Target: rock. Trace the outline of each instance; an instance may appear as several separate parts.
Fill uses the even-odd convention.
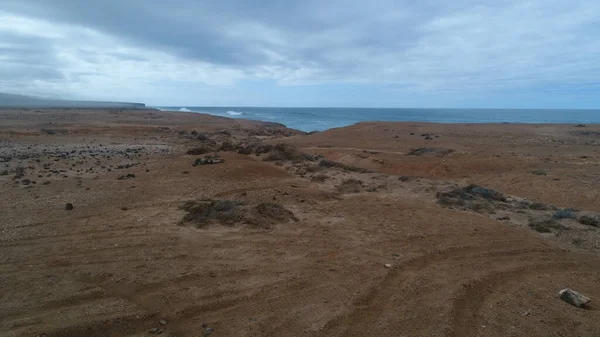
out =
[[[65,205],[65,209],[68,210],[72,210],[74,209],[74,205],[72,203],[68,203]]]
[[[600,220],[594,217],[583,215],[585,216],[581,216],[578,220],[581,224],[585,225],[590,226],[600,227]]]
[[[147,331],[152,334],[160,334],[164,331],[162,329],[156,328],[151,328],[151,329]]]
[[[117,179],[118,180],[123,180],[128,179],[135,178],[135,174],[131,173],[127,173],[129,174],[119,176]]]
[[[167,325],[167,321],[165,320],[159,320],[159,323],[162,325]]]
[[[50,181],[45,181],[41,184],[46,185],[48,185],[52,182]]]
[[[24,185],[28,185],[31,184],[31,180],[29,179],[24,179],[20,182]]]
[[[203,336],[206,337],[210,335],[214,332],[214,329],[212,328],[205,328],[203,332]]]
[[[386,269],[387,268],[391,268],[392,266],[392,264],[385,264]]]
[[[582,294],[568,288],[566,288],[560,291],[559,290],[559,295],[562,300],[574,306],[581,308],[588,304],[591,300],[591,299]]]

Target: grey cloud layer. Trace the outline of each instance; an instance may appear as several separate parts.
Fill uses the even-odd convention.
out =
[[[0,51],[15,65],[10,69],[0,66],[0,76],[32,78],[38,76],[52,79],[94,73],[93,64],[105,62],[154,62],[143,50],[165,53],[185,62],[199,62],[203,65],[201,79],[212,71],[227,72],[232,81],[245,78],[271,79],[283,84],[340,83],[370,83],[391,84],[416,90],[477,90],[481,88],[492,90],[527,86],[554,85],[567,82],[574,85],[591,82],[600,75],[600,67],[595,60],[600,53],[600,3],[594,0],[580,1],[545,0],[457,1],[276,1],[272,0],[250,1],[194,1],[190,0],[170,1],[116,0],[91,1],[71,0],[3,0],[0,9],[14,15],[44,20],[52,24],[69,24],[103,34],[135,49],[137,53],[104,51],[97,54],[82,52],[57,58],[57,39],[25,36],[21,39],[0,29],[0,39],[9,41]],[[72,61],[73,55],[88,56],[84,69],[61,72],[65,59]],[[72,43],[95,43],[85,38],[79,38]],[[27,64],[36,65],[28,71],[22,67]]]

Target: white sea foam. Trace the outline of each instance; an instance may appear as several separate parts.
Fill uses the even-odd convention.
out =
[[[227,111],[227,114],[234,116],[238,116],[243,114],[243,112],[231,111]]]
[[[180,110],[178,111],[185,112],[190,112],[192,111],[186,108],[180,108]]]

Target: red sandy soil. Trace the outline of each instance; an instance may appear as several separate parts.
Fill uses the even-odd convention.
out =
[[[158,328],[163,336],[471,336],[600,336],[600,228],[579,223],[581,215],[597,216],[600,211],[600,125],[448,125],[421,123],[368,123],[307,135],[276,125],[195,114],[146,111],[45,110],[0,110],[0,175],[0,240],[0,336],[153,336]],[[206,198],[235,200],[252,206],[261,202],[280,203],[299,219],[262,227],[239,224],[228,226],[216,222],[201,228],[180,222],[186,212],[179,208],[187,201]],[[209,137],[215,149],[225,142],[244,145],[252,142],[293,144],[305,152],[348,165],[351,169],[323,168],[318,161],[293,160],[264,161],[262,157],[221,151],[224,164],[191,167],[197,157],[184,154],[190,149],[204,144],[192,130]],[[436,193],[473,183],[500,191],[517,200],[526,199],[553,206],[551,210],[497,208],[497,203],[482,211],[444,207],[437,202]],[[560,226],[538,234],[527,225],[532,220],[551,217],[556,209],[574,207],[578,218],[557,221]],[[577,308],[559,299],[557,292],[567,286],[593,299],[588,308]],[[406,154],[416,148],[434,148],[438,151],[414,156]],[[66,202],[75,205],[73,210],[65,210]],[[136,177],[118,180],[130,173]]]

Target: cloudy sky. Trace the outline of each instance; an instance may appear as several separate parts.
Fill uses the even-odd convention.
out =
[[[203,0],[1,0],[0,5],[0,91],[62,98],[137,101],[153,105],[433,107],[600,108],[600,0],[505,0],[483,1],[461,0],[343,0]]]

